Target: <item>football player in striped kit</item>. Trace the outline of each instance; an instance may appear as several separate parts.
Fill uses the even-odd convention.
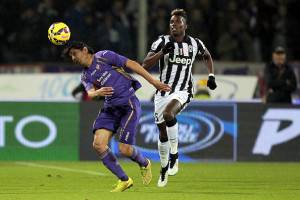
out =
[[[170,35],[162,35],[155,41],[153,43],[150,51],[143,62],[143,66],[146,70],[153,66],[158,62],[160,71],[160,81],[167,84],[171,87],[171,91],[167,92],[161,91],[156,91],[154,101],[155,107],[154,118],[159,130],[158,148],[161,162],[161,167],[160,176],[158,182],[158,187],[163,187],[167,185],[168,175],[175,175],[178,171],[178,124],[175,116],[182,111],[188,104],[193,96],[192,66],[196,57],[202,57],[208,69],[209,74],[207,84],[207,86],[213,91],[217,86],[215,80],[213,62],[212,58],[208,50],[200,39],[191,37],[185,33],[187,28],[187,19],[186,12],[182,9],[176,9],[171,12],[171,16],[169,25],[170,31]]]

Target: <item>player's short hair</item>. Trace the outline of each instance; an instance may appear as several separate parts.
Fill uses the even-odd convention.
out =
[[[85,43],[80,41],[72,41],[68,43],[66,47],[65,47],[63,51],[63,55],[64,57],[68,57],[69,55],[70,50],[73,49],[78,49],[82,50],[85,46],[87,49],[89,54],[94,54],[94,50],[89,46]]]
[[[187,20],[187,15],[185,10],[183,9],[175,8],[177,9],[172,10],[171,12],[171,16],[175,15],[176,16],[180,16],[184,18],[186,22]]]

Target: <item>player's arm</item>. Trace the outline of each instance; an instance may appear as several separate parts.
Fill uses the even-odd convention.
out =
[[[212,90],[214,90],[217,86],[217,85],[215,81],[214,70],[213,61],[211,55],[206,47],[203,54],[203,60],[205,64],[207,67],[209,75],[208,76],[207,86]]]
[[[213,60],[209,51],[205,46],[202,41],[197,38],[196,37],[197,48],[198,46],[198,51],[197,55],[201,56],[202,57],[204,62],[207,67],[209,73],[208,77],[207,86],[208,87],[212,90],[214,90],[217,86],[215,80],[214,71]]]
[[[214,70],[213,61],[210,53],[206,48],[205,51],[203,55],[203,60],[206,66],[207,66],[208,72],[210,74],[214,74]]]
[[[173,51],[175,47],[173,42],[168,42],[165,44],[164,45],[164,41],[160,36],[156,41],[152,43],[150,51],[147,55],[143,62],[142,66],[147,70],[148,70],[156,64],[164,55],[169,53],[169,52]]]
[[[126,67],[127,67],[136,73],[140,75],[145,79],[157,89],[161,91],[170,91],[171,87],[166,84],[160,82],[160,81],[156,79],[143,68],[140,64],[135,61],[128,59],[126,62]]]
[[[99,96],[111,96],[113,93],[113,88],[111,87],[101,87],[100,89],[96,89],[92,83],[92,82],[88,80],[87,75],[83,73],[81,76],[81,82],[85,89],[87,93],[88,97],[93,98]]]
[[[143,61],[143,65],[142,63],[143,69],[144,67],[147,71],[148,70],[154,66],[155,66],[155,65],[162,56],[164,55],[162,51],[160,49],[160,51],[156,53],[154,52],[149,52]]]
[[[103,87],[99,89],[95,89],[93,86],[91,89],[87,90],[87,93],[90,98],[93,98],[99,96],[112,96],[113,94],[113,88],[111,87]]]

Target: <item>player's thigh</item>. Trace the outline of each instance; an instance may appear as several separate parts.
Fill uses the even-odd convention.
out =
[[[165,111],[167,112],[171,112],[176,115],[185,109],[187,105],[188,105],[192,98],[192,94],[186,91],[178,91],[170,95],[170,99],[166,107]]]
[[[141,114],[141,107],[140,103],[137,98],[131,98],[129,106],[123,108],[124,110],[123,114],[121,117],[119,131],[118,129],[119,136],[119,140],[121,143],[128,144],[132,145],[135,144],[135,140],[136,132],[139,121]]]
[[[165,96],[155,95],[154,102],[154,119],[156,124],[160,124],[164,122],[163,113],[170,99],[169,100],[169,96]]]
[[[109,130],[114,133],[116,133],[119,125],[120,120],[120,116],[119,112],[115,111],[117,110],[113,108],[103,108],[99,114],[98,115],[93,124],[93,133],[98,130],[100,129],[104,129]]]
[[[167,115],[171,117],[175,117],[175,115],[176,115],[180,112],[182,108],[182,104],[176,99],[171,99],[169,103],[167,105],[164,111],[163,110],[163,115]]]

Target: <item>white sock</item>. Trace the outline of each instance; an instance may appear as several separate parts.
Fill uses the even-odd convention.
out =
[[[166,167],[169,161],[169,153],[170,145],[169,141],[165,142],[160,142],[159,138],[158,141],[158,148],[160,157],[161,165],[162,167]]]
[[[174,126],[170,127],[167,126],[166,129],[167,127],[167,133],[170,144],[171,149],[170,152],[172,154],[176,154],[178,151],[178,124],[177,122]]]

